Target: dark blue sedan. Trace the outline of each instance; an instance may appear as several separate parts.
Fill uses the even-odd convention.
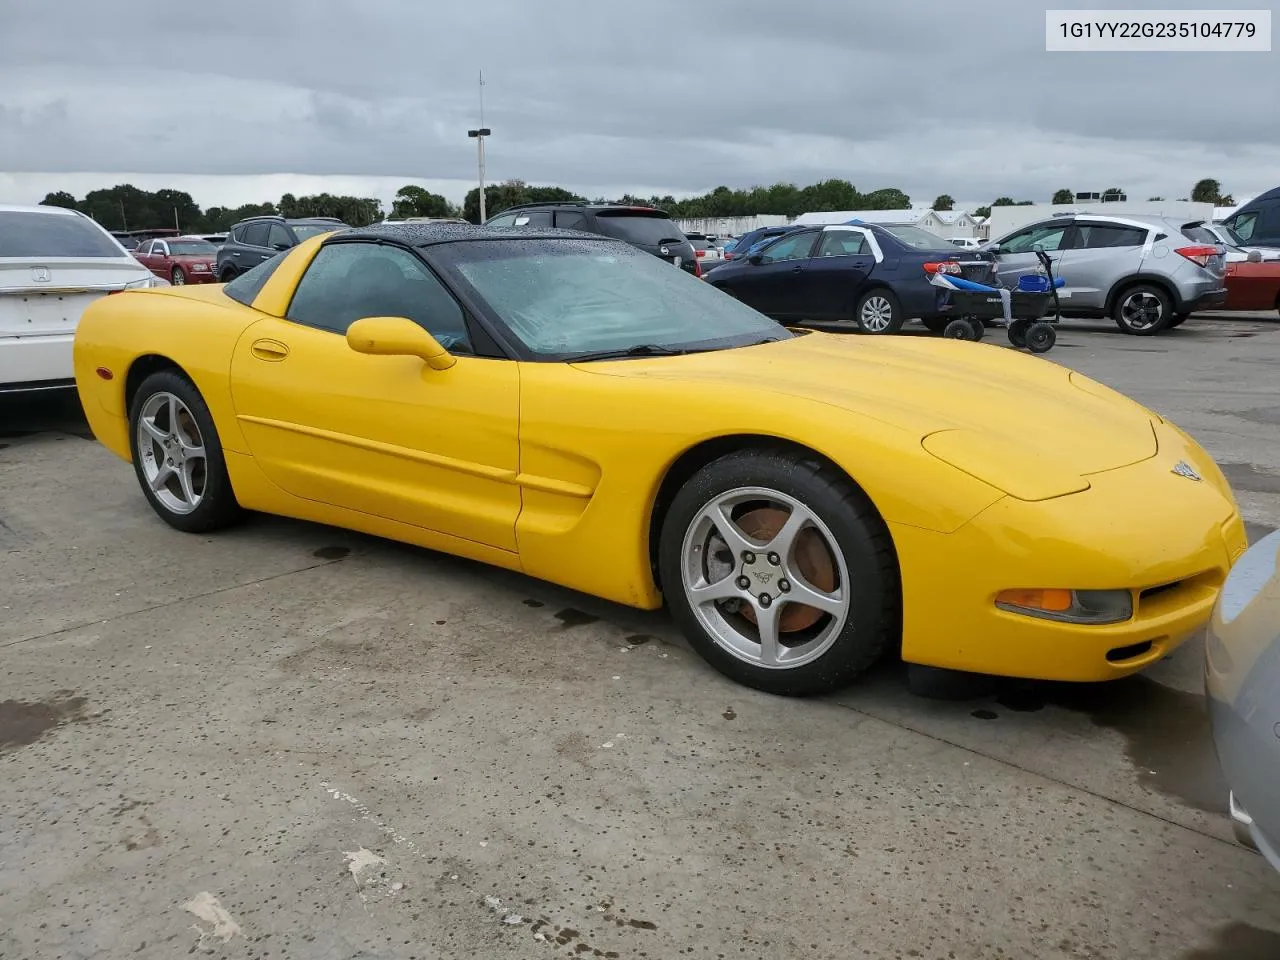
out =
[[[736,258],[706,275],[705,281],[778,320],[854,321],[863,333],[895,334],[907,319],[920,318],[931,330],[940,331],[953,316],[938,287],[932,284],[924,265],[960,261],[960,275],[982,283],[991,281],[990,255],[960,250],[941,237],[912,226],[883,227],[859,223],[796,228],[742,258]]]

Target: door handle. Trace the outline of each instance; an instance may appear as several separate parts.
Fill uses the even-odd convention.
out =
[[[802,265],[796,265],[791,268],[791,271],[797,273],[802,271],[803,267]]]
[[[238,251],[232,251],[232,256],[237,258],[241,256],[241,253]]]
[[[284,343],[269,339],[261,339],[254,342],[251,347],[251,352],[256,358],[267,361],[277,362],[287,358],[290,349]]]

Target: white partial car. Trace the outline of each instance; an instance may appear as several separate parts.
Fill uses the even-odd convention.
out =
[[[86,307],[98,298],[127,289],[169,286],[130,255],[114,237],[89,217],[77,211],[55,207],[0,205],[0,392],[56,389],[74,386],[72,347],[76,327]]]
[[[1218,222],[1201,222],[1187,227],[1184,231],[1195,238],[1210,243],[1218,243],[1227,247],[1226,259],[1227,263],[1247,261],[1265,261],[1280,260],[1280,249],[1274,248],[1252,246],[1232,232],[1225,224]]]
[[[979,239],[970,237],[955,237],[951,238],[946,238],[949,243],[958,247],[965,249],[976,249],[983,245],[983,241]]]

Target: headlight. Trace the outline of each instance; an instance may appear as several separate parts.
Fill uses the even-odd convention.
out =
[[[1059,622],[1092,625],[1117,623],[1129,620],[1133,612],[1132,592],[1125,590],[1023,589],[1002,590],[996,597],[996,607],[1006,611]]]
[[[208,272],[210,269],[210,265],[202,263],[197,263],[192,266],[193,272]]]

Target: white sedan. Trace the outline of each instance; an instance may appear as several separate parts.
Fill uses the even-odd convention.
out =
[[[169,286],[136,260],[108,232],[83,213],[56,207],[0,205],[0,392],[74,387],[72,346],[75,330],[86,307],[100,297],[131,288]]]

